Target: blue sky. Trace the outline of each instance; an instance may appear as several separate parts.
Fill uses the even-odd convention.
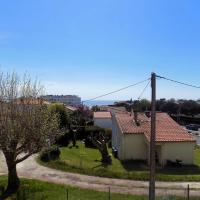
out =
[[[9,0],[5,1],[0,1],[1,12],[0,13],[0,65],[2,70],[6,71],[10,71],[14,70],[21,74],[27,71],[33,78],[37,76],[46,87],[46,93],[61,94],[78,94],[84,99],[90,98],[125,86],[147,78],[152,71],[164,76],[198,85],[200,85],[200,28],[199,24],[200,18],[200,14],[199,10],[200,4],[199,0],[137,0],[33,0],[22,0],[14,1]],[[199,90],[176,85],[171,83],[159,80],[158,85],[157,97],[173,98],[200,98],[200,94]],[[125,91],[103,98],[104,99],[124,99],[137,98],[145,84],[140,86],[131,88]],[[143,96],[150,99],[150,86]]]

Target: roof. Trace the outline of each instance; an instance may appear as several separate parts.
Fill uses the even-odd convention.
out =
[[[111,119],[111,115],[110,112],[104,112],[98,111],[100,112],[94,112],[94,118],[98,118],[107,119]]]
[[[66,106],[67,109],[73,112],[79,110],[75,107],[71,106]]]
[[[25,97],[22,97],[15,100],[16,105],[17,104],[21,104],[34,105],[49,105],[50,103],[51,102],[45,101],[44,100],[40,98],[29,97],[23,98]]]
[[[181,142],[188,141],[195,141],[195,139],[181,126],[177,123],[166,113],[156,113],[156,142],[178,142],[183,141]],[[116,114],[116,119],[123,134],[144,134],[147,140],[150,141],[151,125],[151,120],[150,116],[149,118],[143,113],[138,113],[138,119],[139,125],[136,124],[133,116],[129,114]]]
[[[117,113],[127,113],[126,108],[121,106],[122,107],[112,106],[100,106],[100,111],[105,111]]]

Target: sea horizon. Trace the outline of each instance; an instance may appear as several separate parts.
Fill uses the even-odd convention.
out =
[[[98,105],[97,106],[109,105],[113,105],[115,101],[116,102],[121,100],[91,100],[93,101],[88,101],[84,102],[83,100],[83,104],[90,107]]]

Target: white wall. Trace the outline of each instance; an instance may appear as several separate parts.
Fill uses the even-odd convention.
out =
[[[112,129],[112,120],[109,118],[94,118],[94,125],[104,128],[107,128]]]
[[[141,159],[143,160],[147,159],[147,146],[145,142],[144,134],[123,134],[116,120],[115,116],[113,116],[112,119],[113,124],[112,127],[112,147],[115,147],[118,151],[118,156],[120,160]]]
[[[113,124],[112,127],[112,147],[115,147],[118,151],[118,156],[120,160],[138,159],[142,159],[145,160],[149,158],[149,148],[148,150],[149,143],[146,139],[144,135],[145,134],[123,134],[121,131],[120,127],[119,127],[115,117],[112,117]],[[160,146],[159,157],[161,165],[165,165],[167,160],[176,161],[176,159],[182,160],[184,165],[185,164],[193,164],[194,162],[194,152],[195,142],[167,142],[163,143],[163,142],[156,145]]]
[[[182,160],[183,164],[193,164],[194,162],[194,152],[195,142],[165,142],[167,143],[163,143],[161,153],[161,159],[162,165],[164,165],[166,164],[166,160],[176,161],[176,159],[181,160]]]
[[[123,152],[120,159],[125,160],[136,159],[140,159],[144,160],[147,159],[147,146],[144,140],[144,134],[124,134],[123,139],[122,148],[122,152]]]
[[[122,152],[122,147],[121,149],[123,137],[120,127],[119,128],[117,121],[116,123],[116,119],[114,115],[112,117],[112,147],[116,148],[118,151],[118,156],[120,159]]]

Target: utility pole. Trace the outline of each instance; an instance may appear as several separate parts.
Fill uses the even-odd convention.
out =
[[[155,160],[156,142],[156,74],[154,73],[152,73],[151,78],[152,97],[151,102],[151,128],[150,145],[150,171],[149,188],[149,200],[155,200],[155,169],[156,165]]]

